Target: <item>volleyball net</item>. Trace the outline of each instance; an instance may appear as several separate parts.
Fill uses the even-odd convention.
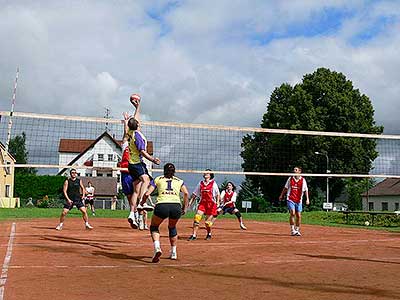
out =
[[[159,167],[146,161],[153,176],[161,175],[163,163],[171,162],[175,164],[178,176],[183,178],[190,191],[194,189],[205,169],[211,169],[216,175],[217,183],[232,181],[241,186],[242,194],[238,196],[241,200],[260,197],[275,203],[288,175],[293,175],[293,167],[301,166],[314,198],[319,197],[319,208],[324,201],[331,201],[347,192],[357,195],[368,193],[369,189],[383,178],[400,179],[400,135],[384,135],[258,128],[143,121],[141,130],[147,138],[151,146],[148,150],[162,161]],[[89,178],[99,187],[112,186],[101,178],[108,177],[116,178],[112,193],[117,193],[120,188],[120,169],[116,166],[122,155],[120,144],[123,133],[123,125],[121,119],[112,119],[14,112],[10,118],[10,112],[0,112],[0,140],[4,149],[10,134],[10,152],[27,159],[23,163],[10,161],[1,157],[0,168],[7,170],[10,166],[16,168],[15,174],[22,170],[31,170],[38,175],[65,175],[74,167],[86,183]],[[12,127],[8,126],[11,117]],[[16,178],[16,181],[26,179]]]
[[[150,142],[154,155],[160,158],[162,163],[173,162],[181,173],[201,173],[207,168],[212,169],[217,174],[237,175],[282,176],[290,175],[294,165],[302,166],[304,175],[320,177],[387,177],[400,178],[400,135],[385,135],[273,129],[159,122],[142,121],[142,131]],[[120,157],[119,149],[101,142],[101,135],[113,138],[116,144],[121,141],[123,133],[122,121],[117,119],[94,118],[14,112],[12,117],[11,140],[24,135],[28,161],[24,164],[15,164],[17,168],[29,167],[38,169],[41,174],[53,174],[54,170],[73,166],[82,169],[94,169],[97,163],[108,163],[107,167],[117,170],[116,163]],[[0,112],[0,140],[5,146],[8,133],[9,112]],[[95,145],[96,139],[99,144],[94,155],[88,159],[90,163],[77,165],[76,157]],[[153,165],[153,172],[159,172],[163,168]]]

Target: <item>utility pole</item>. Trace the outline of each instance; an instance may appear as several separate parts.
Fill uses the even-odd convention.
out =
[[[19,72],[19,67],[17,67],[16,76],[15,80],[13,93],[11,107],[8,125],[7,137],[6,144],[6,150],[8,151],[10,141],[11,137],[12,119],[15,104],[17,87]]]

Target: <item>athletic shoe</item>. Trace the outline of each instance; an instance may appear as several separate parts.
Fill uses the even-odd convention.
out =
[[[63,229],[63,225],[61,224],[59,224],[56,228],[56,230],[61,231]]]
[[[301,236],[301,235],[300,231],[296,231],[296,235],[295,233],[296,236]]]
[[[93,229],[93,228],[90,224],[86,224],[85,227],[88,231],[89,230]]]
[[[139,230],[144,230],[144,227],[143,216],[140,216],[138,220],[139,222],[138,221]]]
[[[136,229],[138,228],[138,224],[136,222],[134,218],[128,217],[128,222],[129,222],[131,227],[133,228],[131,229]]]
[[[205,240],[210,240],[212,238],[211,234],[207,234],[205,238]]]
[[[137,205],[137,210],[139,211],[143,210],[143,206],[140,204]]]
[[[188,241],[192,241],[197,239],[197,237],[193,235],[191,235],[188,239]]]
[[[154,250],[154,254],[152,260],[153,263],[155,263],[159,262],[160,258],[162,254],[161,248],[157,247],[159,248],[155,248]]]
[[[171,252],[169,258],[172,260],[177,260],[177,252]]]
[[[144,226],[144,230],[148,230],[149,229],[146,223]]]
[[[146,211],[153,211],[154,209],[154,207],[150,205],[149,205],[146,203],[145,202],[142,206],[142,209]]]
[[[240,228],[243,230],[247,230],[247,227],[242,223],[240,223]]]
[[[297,231],[293,230],[292,232],[291,230],[291,236],[296,236],[297,235]]]

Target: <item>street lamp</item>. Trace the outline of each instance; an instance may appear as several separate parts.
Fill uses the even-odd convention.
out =
[[[315,151],[317,152],[313,152],[317,155],[324,155],[326,158],[326,172],[327,174],[330,173],[329,166],[329,158],[326,152],[321,152]],[[326,182],[326,203],[329,203],[329,178],[327,175]]]

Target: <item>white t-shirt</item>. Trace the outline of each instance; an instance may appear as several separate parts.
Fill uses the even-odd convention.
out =
[[[86,187],[85,190],[86,188],[86,192],[88,196],[93,196],[94,194],[94,187]]]

